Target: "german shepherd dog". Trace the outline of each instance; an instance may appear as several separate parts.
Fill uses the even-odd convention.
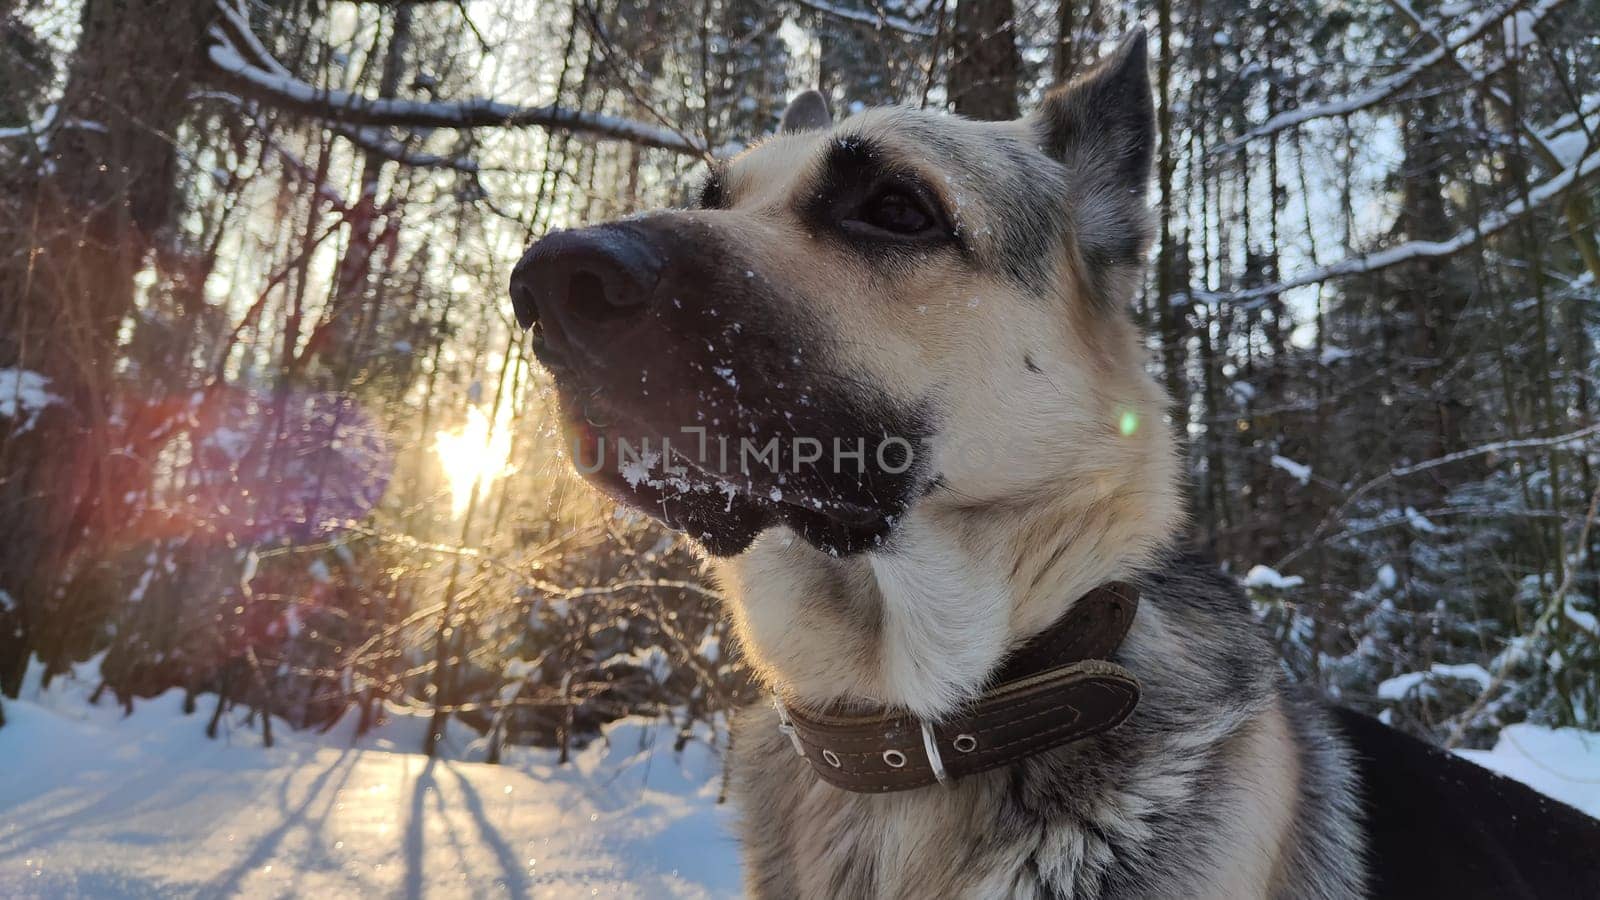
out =
[[[555,384],[575,464],[600,490],[694,537],[714,562],[745,657],[781,703],[740,715],[730,755],[749,895],[760,897],[1600,897],[1600,826],[1575,811],[1355,714],[1324,706],[1288,685],[1239,588],[1207,561],[1176,548],[1184,517],[1176,440],[1126,308],[1141,281],[1152,230],[1146,195],[1155,142],[1144,36],[1136,33],[1088,75],[1047,95],[1038,111],[1013,122],[979,122],[917,109],[872,109],[835,124],[819,94],[802,94],[785,112],[778,133],[712,170],[695,206],[545,236],[516,267],[512,303]],[[872,714],[940,724],[981,705],[1006,660],[1108,583],[1131,584],[1141,598],[1130,627],[1090,672],[1137,686],[1138,705],[1097,733],[951,780],[940,766],[977,738],[922,728],[928,752],[883,750],[887,766],[931,765],[945,785],[844,790],[824,777],[843,752],[800,742],[787,715]]]

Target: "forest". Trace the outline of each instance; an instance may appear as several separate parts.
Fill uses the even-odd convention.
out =
[[[467,726],[493,762],[512,744],[576,753],[606,723],[634,713],[667,717],[683,743],[725,733],[728,711],[759,699],[728,636],[717,591],[689,540],[603,500],[574,476],[553,422],[551,388],[513,317],[505,285],[525,246],[549,231],[689,201],[710,165],[771,134],[789,97],[818,87],[838,114],[903,103],[983,119],[1014,119],[1140,26],[1148,29],[1159,141],[1154,185],[1159,234],[1135,308],[1190,471],[1190,539],[1244,582],[1292,677],[1435,743],[1483,748],[1512,723],[1595,728],[1600,721],[1600,440],[1595,379],[1600,376],[1600,3],[1595,0],[1350,0],[1293,4],[1263,0],[538,0],[0,0],[0,722],[31,676],[46,684],[90,660],[99,667],[92,701],[125,707],[176,688],[210,732],[242,712],[270,746],[274,729],[374,728],[400,709],[430,717],[414,751],[431,753],[449,727]]]

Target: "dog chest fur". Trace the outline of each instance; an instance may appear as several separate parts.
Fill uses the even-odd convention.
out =
[[[1145,686],[1145,699],[1127,722],[1111,733],[1035,758],[1019,766],[962,780],[951,786],[887,795],[848,794],[818,781],[777,730],[772,710],[752,710],[739,719],[732,761],[736,799],[745,813],[742,830],[749,892],[756,897],[1057,897],[1274,896],[1328,898],[1360,896],[1360,836],[1353,823],[1356,801],[1337,740],[1331,739],[1319,708],[1286,695],[1241,595],[1203,560],[1174,555],[1141,581],[1144,604],[1117,660],[1134,671]],[[1314,753],[1303,749],[1313,732],[1323,738]]]

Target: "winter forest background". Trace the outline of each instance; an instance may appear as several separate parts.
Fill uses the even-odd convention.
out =
[[[906,102],[984,118],[1014,117],[1137,24],[1149,27],[1158,96],[1160,234],[1137,307],[1192,471],[1193,537],[1247,582],[1295,677],[1436,742],[1485,747],[1510,722],[1594,728],[1600,720],[1600,529],[1596,529],[1600,307],[1600,2],[1588,0],[1265,2],[1261,0],[788,0],[544,0],[0,0],[0,717],[33,671],[43,683],[97,659],[96,703],[125,705],[177,688],[209,728],[242,713],[259,729],[375,728],[399,712],[430,717],[411,750],[432,753],[448,727],[468,726],[490,762],[515,743],[575,753],[604,723],[629,713],[668,715],[684,742],[725,740],[725,710],[756,699],[724,634],[714,591],[684,541],[601,501],[572,477],[551,424],[549,390],[510,314],[503,287],[524,246],[550,229],[683,201],[710,159],[770,133],[788,95],[819,85],[839,110]]]

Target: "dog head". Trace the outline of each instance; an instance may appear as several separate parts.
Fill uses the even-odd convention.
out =
[[[834,124],[820,95],[804,94],[786,111],[780,132],[713,170],[694,209],[661,212],[545,237],[529,250],[513,274],[512,295],[520,323],[537,329],[536,355],[554,376],[576,465],[601,490],[699,539],[714,556],[812,553],[830,559],[902,556],[935,521],[954,522],[992,550],[1003,579],[1035,579],[1078,558],[1000,538],[1031,516],[1054,515],[1050,528],[1093,540],[1107,556],[1149,549],[1169,532],[1178,513],[1170,439],[1127,310],[1152,235],[1146,193],[1155,139],[1142,33],[1080,81],[1050,93],[1036,112],[1017,121],[979,122],[915,109],[875,109]]]

